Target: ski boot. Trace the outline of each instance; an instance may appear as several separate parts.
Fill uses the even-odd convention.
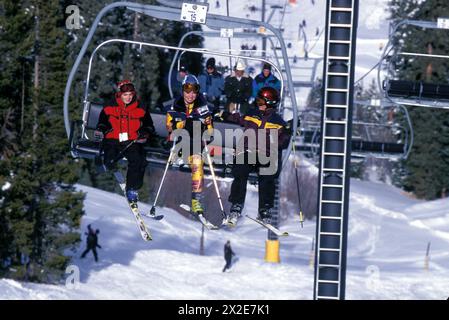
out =
[[[138,196],[138,191],[136,190],[130,189],[126,191],[126,195],[128,202],[132,205],[130,206],[135,205],[137,206]]]
[[[241,215],[243,209],[243,205],[238,203],[234,203],[236,204],[232,204],[229,215],[228,222],[233,226],[235,226],[236,225],[238,220]]]
[[[257,219],[264,222],[264,223],[269,224],[271,223],[271,214],[270,209],[264,208],[260,208],[259,211]]]
[[[191,212],[195,215],[203,215],[204,211],[203,207],[199,199],[192,199],[191,204]]]

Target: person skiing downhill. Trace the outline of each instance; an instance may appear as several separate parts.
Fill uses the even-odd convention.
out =
[[[95,262],[98,262],[98,255],[96,249],[97,248],[102,248],[98,243],[98,239],[99,229],[94,230],[92,229],[90,223],[87,227],[89,232],[85,232],[85,235],[87,235],[86,244],[86,250],[82,253],[81,258],[85,258],[88,252],[92,250],[94,256]]]
[[[219,116],[224,120],[237,123],[244,127],[245,131],[250,130],[254,130],[257,138],[258,134],[257,130],[263,130],[263,134],[267,136],[265,146],[256,138],[255,146],[251,147],[245,142],[243,150],[237,152],[243,155],[244,162],[241,164],[237,163],[233,165],[232,173],[234,177],[231,187],[231,193],[228,200],[231,202],[231,206],[229,219],[231,223],[235,225],[242,212],[245,201],[247,186],[247,182],[250,172],[255,169],[258,171],[258,183],[259,203],[258,218],[269,224],[271,216],[270,209],[274,207],[275,179],[279,176],[282,165],[282,149],[287,148],[289,143],[291,134],[287,124],[277,113],[276,110],[280,98],[277,90],[270,87],[264,87],[258,91],[256,99],[257,108],[252,108],[243,116],[237,113],[220,112]],[[270,154],[270,130],[276,130],[278,137],[278,150],[276,171],[272,174],[261,174],[261,168],[266,167],[260,160],[260,153]],[[248,161],[251,153],[256,153],[256,162],[252,164]]]
[[[203,169],[204,162],[201,153],[204,147],[203,142],[199,152],[194,152],[194,143],[193,128],[195,124],[200,124],[201,137],[194,137],[200,140],[206,129],[211,135],[213,130],[212,113],[210,112],[205,99],[200,93],[200,86],[197,78],[192,75],[186,75],[182,83],[182,96],[176,99],[171,109],[166,113],[166,127],[170,136],[175,129],[185,129],[188,133],[190,137],[188,155],[183,155],[183,157],[188,156],[188,160],[192,173],[192,177],[191,184],[192,188],[191,199],[191,213],[201,215],[205,212],[202,203],[202,198],[203,180],[204,176]],[[181,150],[184,152],[187,150]]]
[[[232,263],[232,259],[235,255],[235,254],[231,247],[230,240],[227,240],[227,241],[224,247],[224,256],[226,263],[222,271],[223,272],[231,268]]]
[[[105,104],[100,114],[96,130],[94,134],[97,138],[102,140],[102,146],[104,153],[103,161],[106,169],[114,171],[116,167],[117,157],[125,157],[128,161],[128,167],[126,179],[126,196],[129,203],[137,203],[138,199],[138,189],[142,188],[144,174],[147,163],[145,151],[143,145],[155,132],[155,130],[150,113],[137,96],[134,85],[128,80],[124,80],[118,83],[118,91],[111,102]]]

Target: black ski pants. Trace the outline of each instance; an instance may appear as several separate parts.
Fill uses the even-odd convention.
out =
[[[82,253],[81,258],[85,258],[85,257],[90,250],[92,250],[96,263],[98,260],[98,255],[96,250],[96,246],[94,247],[87,247],[85,251]]]
[[[225,265],[222,271],[225,272],[226,270],[231,268],[232,262],[232,256],[228,257],[225,257],[226,264]]]
[[[255,170],[258,172],[258,179],[259,209],[265,208],[269,209],[274,206],[275,186],[276,180],[279,176],[281,169],[282,163],[281,157],[278,158],[278,165],[276,173],[271,175],[261,175],[260,172],[262,165],[258,163],[249,165],[247,160],[244,164],[234,164],[233,167],[232,172],[234,179],[231,188],[231,193],[228,199],[231,203],[238,203],[244,205],[246,196],[248,178],[250,173]]]
[[[147,164],[145,151],[142,144],[135,143],[123,152],[122,158],[124,157],[128,160],[128,165],[126,181],[126,190],[137,190],[142,187],[145,170]],[[114,170],[116,164],[112,163],[120,153],[131,141],[121,142],[116,140],[108,139],[103,141],[104,159],[104,164],[108,170]]]

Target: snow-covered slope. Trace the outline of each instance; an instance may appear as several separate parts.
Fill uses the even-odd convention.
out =
[[[99,251],[100,261],[96,264],[91,255],[83,259],[79,259],[80,252],[84,249],[84,242],[75,253],[72,264],[80,269],[80,282],[77,288],[23,283],[10,280],[0,280],[0,299],[246,299],[312,299],[313,271],[310,267],[310,251],[315,232],[315,221],[307,221],[302,230],[296,218],[289,220],[281,226],[292,235],[281,240],[281,264],[264,263],[264,251],[267,232],[249,220],[242,219],[238,227],[232,230],[205,231],[205,256],[199,256],[201,228],[199,223],[185,218],[173,210],[159,209],[166,217],[160,221],[147,220],[154,237],[151,243],[143,243],[123,198],[117,195],[83,186],[79,186],[87,195],[85,205],[86,215],[82,221],[82,231],[89,223],[100,230],[100,244],[104,247]],[[443,208],[449,208],[449,200],[422,202],[409,198],[398,189],[384,184],[351,180],[347,285],[347,299],[446,299],[449,291],[449,229],[449,212]],[[221,273],[224,265],[223,246],[228,238],[240,259],[229,272]],[[247,213],[255,215],[255,195],[251,192],[247,201]],[[424,269],[424,257],[428,242],[431,242],[431,258],[428,271]],[[150,205],[141,205],[149,211]]]

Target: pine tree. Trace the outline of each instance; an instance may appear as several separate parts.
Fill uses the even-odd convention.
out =
[[[14,110],[6,124],[6,135],[12,138],[13,145],[1,148],[0,174],[2,187],[0,198],[0,229],[3,233],[0,237],[0,275],[33,281],[55,282],[59,280],[71,258],[64,253],[79,242],[80,238],[78,230],[82,213],[83,194],[76,191],[73,185],[77,179],[75,166],[69,156],[62,118],[61,104],[67,67],[65,63],[67,38],[64,29],[64,6],[57,1],[3,1],[0,13],[0,24],[2,28],[0,44],[8,49],[1,63],[2,70],[9,71],[0,75],[1,104],[2,114],[8,115],[8,110]],[[23,103],[25,113],[21,112]]]

